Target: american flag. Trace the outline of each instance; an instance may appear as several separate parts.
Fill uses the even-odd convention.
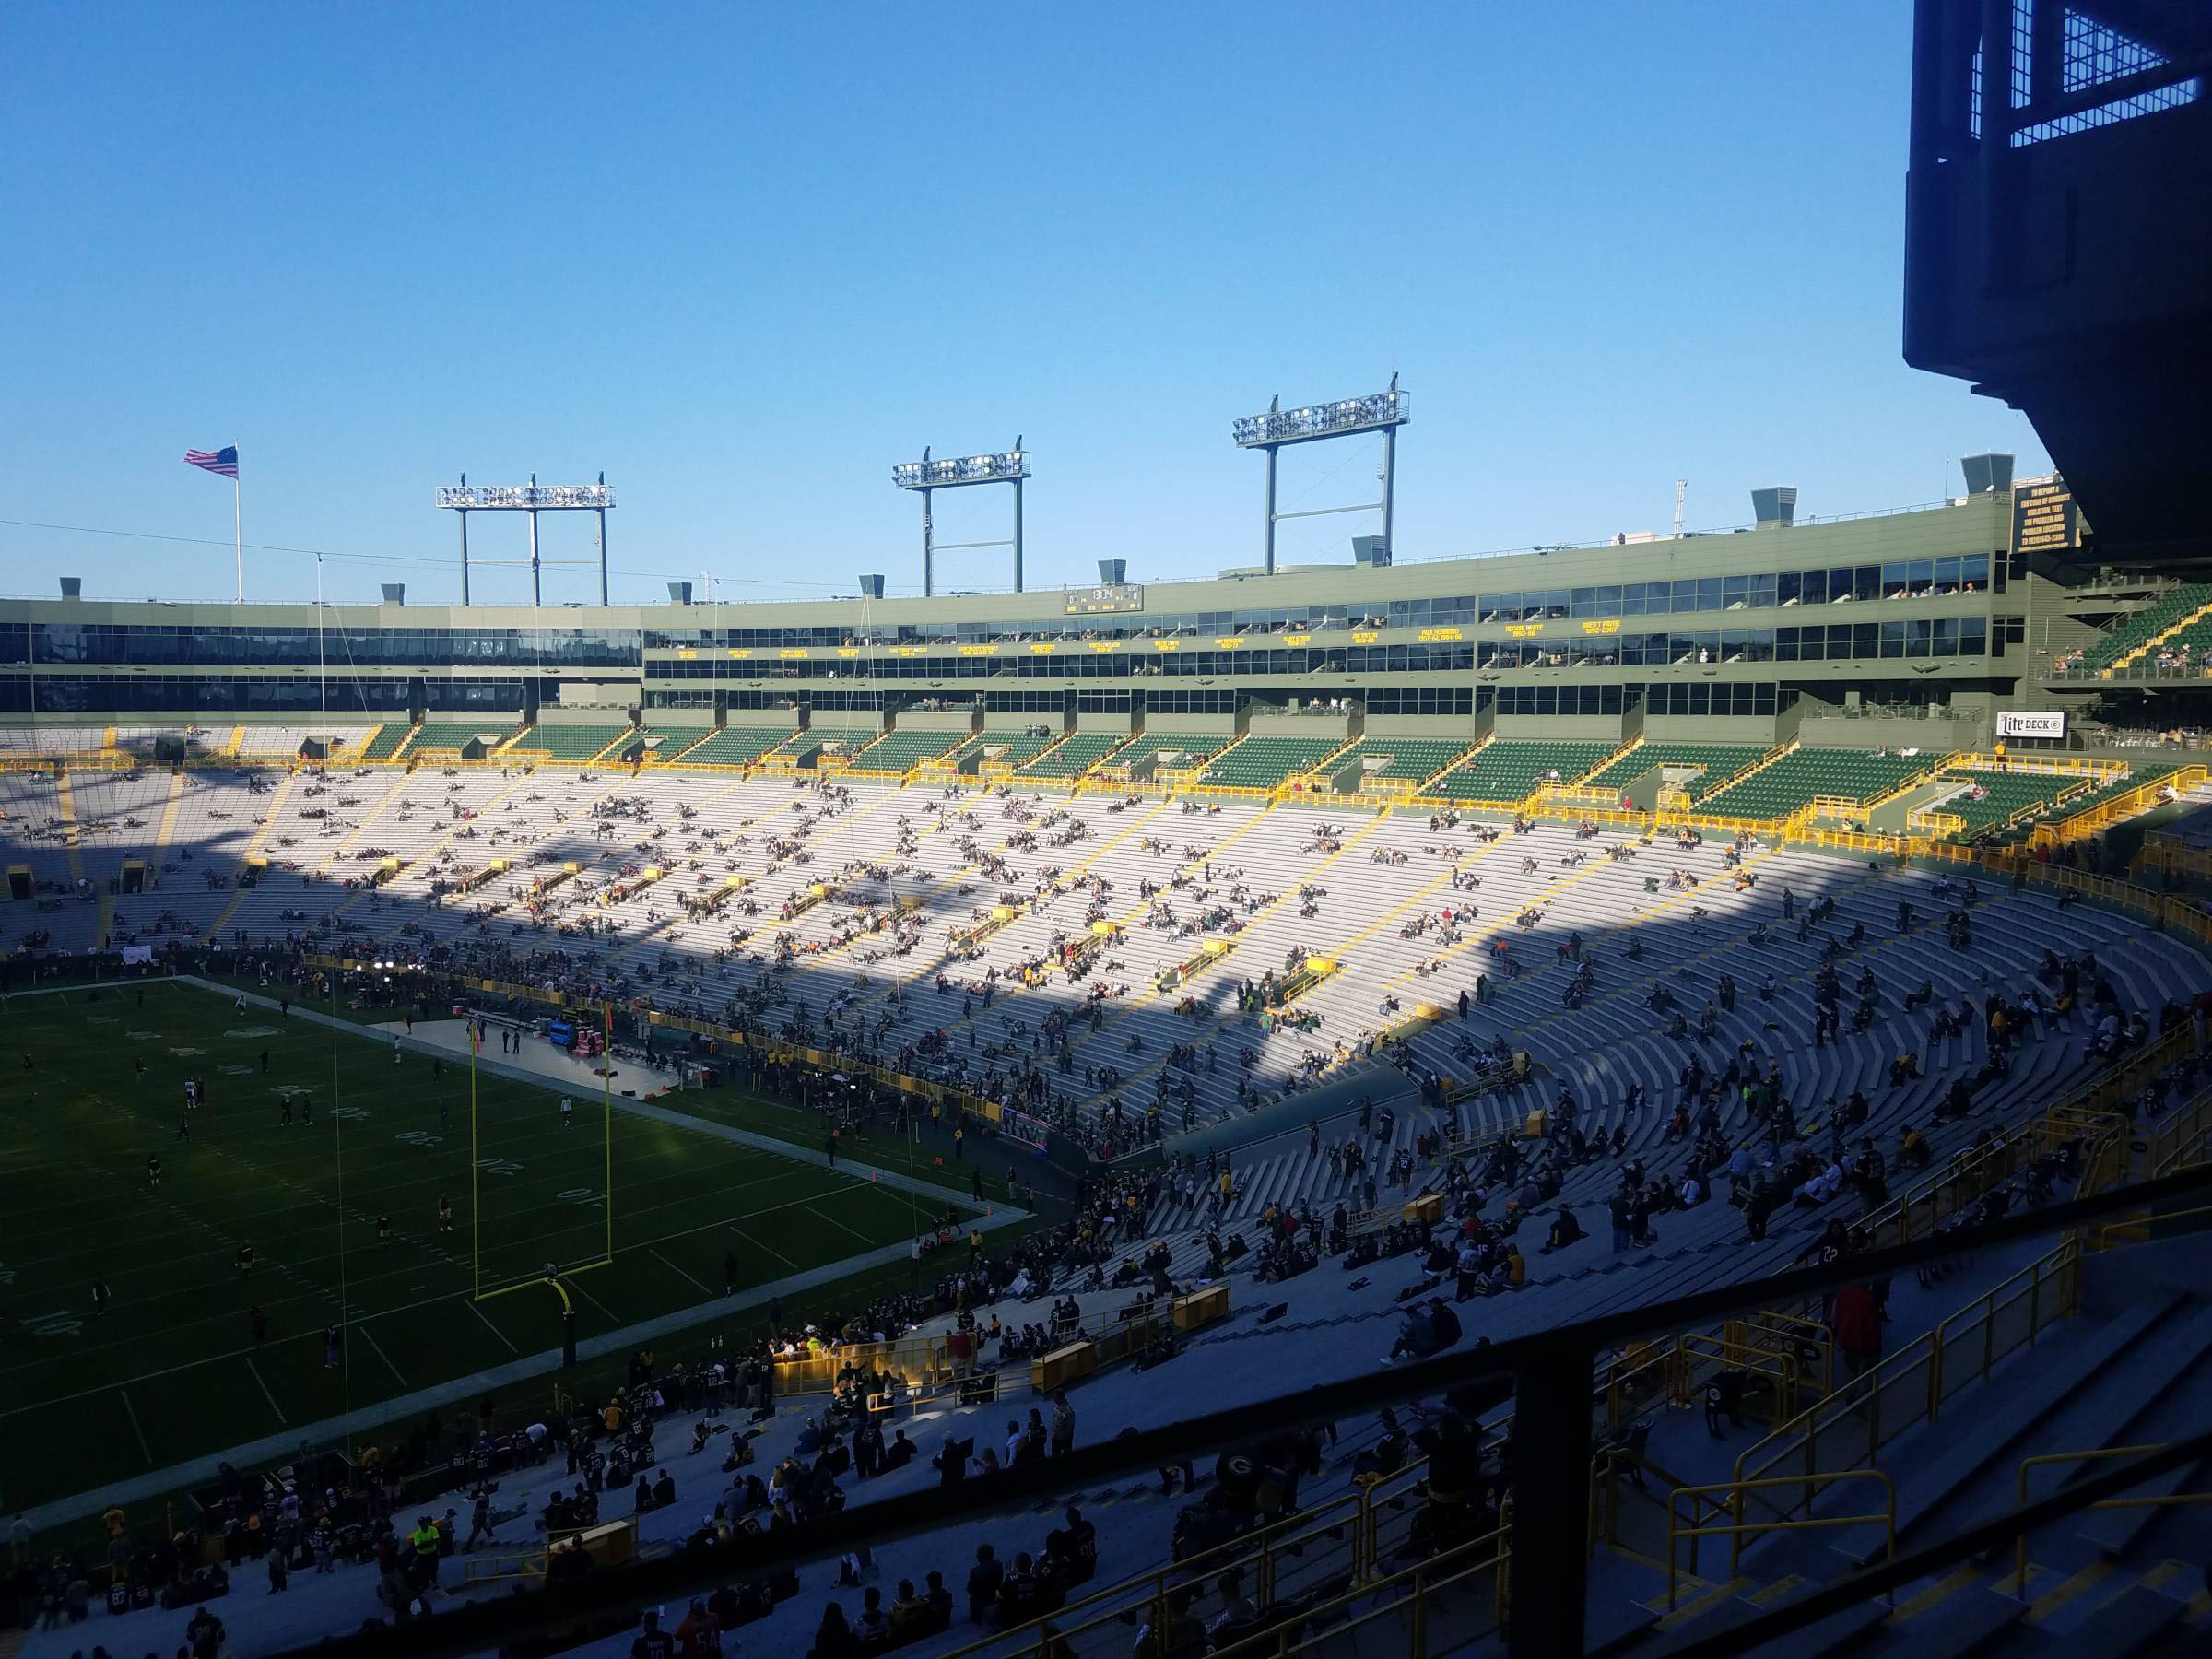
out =
[[[188,450],[182,458],[185,463],[221,476],[236,479],[239,476],[238,452],[235,446],[227,446],[216,452]]]

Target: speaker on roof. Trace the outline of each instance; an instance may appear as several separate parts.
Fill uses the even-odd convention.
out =
[[[1756,488],[1751,492],[1756,523],[1761,525],[1771,524],[1786,527],[1793,525],[1798,490],[1794,485]]]
[[[864,573],[859,576],[860,592],[863,598],[880,599],[885,596],[886,577],[879,573]]]
[[[1971,496],[2009,492],[2012,486],[2015,458],[2014,454],[1992,453],[1963,457],[1960,462],[1967,495]]]
[[[405,603],[405,584],[397,582],[385,582],[381,584],[383,604],[401,606]]]
[[[1353,535],[1351,542],[1355,564],[1361,567],[1377,568],[1388,568],[1392,562],[1387,539],[1380,535]]]
[[[673,604],[688,606],[692,601],[692,584],[688,581],[672,581],[667,583],[668,597]]]
[[[58,578],[61,598],[73,600],[81,598],[81,578],[74,576],[63,576]]]
[[[1121,559],[1099,559],[1098,563],[1100,583],[1110,585],[1126,582],[1127,560]]]

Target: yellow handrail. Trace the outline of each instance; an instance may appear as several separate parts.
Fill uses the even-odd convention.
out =
[[[2018,1465],[2016,1488],[2016,1510],[2026,1508],[2030,1468],[2041,1465],[2084,1463],[2132,1456],[2145,1456],[2168,1450],[2168,1442],[2032,1455],[2023,1459]],[[2152,1496],[2120,1498],[2094,1501],[2083,1507],[2097,1510],[2189,1505],[2212,1501],[2212,1491]],[[2016,1566],[2013,1585],[2016,1594],[2027,1583],[2029,1535],[2023,1530],[2016,1544]]]
[[[1677,1608],[1679,1574],[1678,1547],[1681,1538],[1691,1541],[1690,1572],[1696,1573],[1697,1540],[1706,1536],[1727,1536],[1730,1540],[1730,1577],[1734,1579],[1747,1536],[1773,1532],[1883,1523],[1886,1530],[1885,1559],[1894,1557],[1896,1538],[1896,1492],[1889,1477],[1877,1468],[1851,1468],[1783,1477],[1735,1480],[1675,1488],[1668,1498],[1668,1610]],[[1876,1513],[1824,1516],[1746,1523],[1744,1519],[1744,1499],[1746,1492],[1771,1488],[1875,1479],[1883,1488],[1885,1509]],[[1679,1500],[1725,1493],[1728,1502],[1712,1506],[1714,1513],[1727,1512],[1733,1518],[1727,1525],[1693,1524],[1682,1527]]]
[[[1984,1379],[2001,1356],[1996,1345],[1997,1313],[2024,1300],[2029,1305],[2024,1341],[2033,1344],[2049,1320],[2072,1314],[2079,1305],[2081,1241],[2071,1235],[2042,1256],[1973,1300],[1940,1324],[1853,1378],[1748,1447],[1736,1460],[1734,1477],[1749,1490],[1761,1489],[1770,1471],[1802,1453],[1805,1466],[1800,1474],[1770,1477],[1784,1485],[1820,1478],[1819,1441],[1823,1425],[1851,1419],[1854,1445],[1863,1431],[1864,1448],[1849,1452],[1843,1468],[1870,1465],[1885,1442],[1881,1412],[1886,1389],[1924,1366],[1927,1379],[1918,1406],[1890,1426],[1891,1437],[1910,1423],[1936,1420],[1947,1397],[1944,1383],[1947,1344],[1959,1345],[1951,1328],[1979,1314],[1983,1335],[1977,1371]]]

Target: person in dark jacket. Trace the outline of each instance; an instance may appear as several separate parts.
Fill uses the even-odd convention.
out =
[[[831,1602],[827,1604],[809,1653],[809,1659],[852,1659],[859,1651],[858,1643],[839,1603]]]
[[[995,1601],[1005,1580],[1004,1568],[995,1559],[992,1546],[985,1544],[977,1547],[975,1567],[971,1570],[967,1583],[970,1621],[981,1624]]]

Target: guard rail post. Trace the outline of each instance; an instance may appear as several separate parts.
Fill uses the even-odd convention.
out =
[[[1542,1564],[1547,1594],[1512,1597],[1507,1615],[1508,1648],[1514,1659],[1566,1659],[1583,1653],[1587,1589],[1589,1502],[1580,1481],[1519,1478],[1514,1485],[1513,1549],[1523,1559]],[[1516,1371],[1512,1470],[1588,1470],[1594,1453],[1590,1388],[1594,1355],[1571,1340],[1547,1340]]]

